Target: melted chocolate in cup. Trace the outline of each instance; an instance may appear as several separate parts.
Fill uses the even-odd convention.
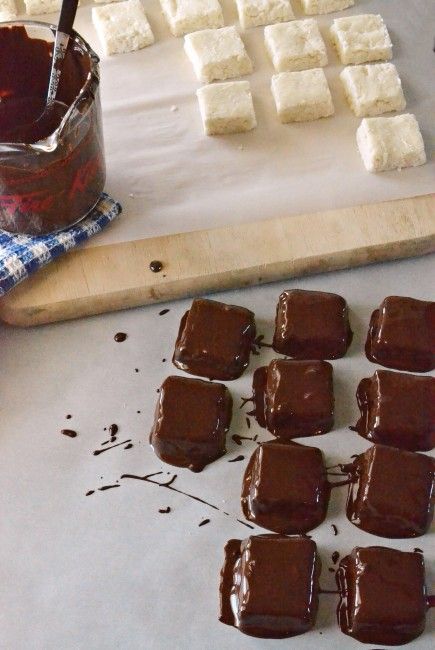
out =
[[[254,409],[253,413],[260,425],[266,424],[267,430],[280,439],[287,440],[299,437],[318,435],[328,432],[332,429],[334,421],[333,368],[330,363],[323,361],[273,360],[268,367],[258,369],[254,374],[253,393]]]
[[[230,540],[225,547],[225,560],[221,573],[220,596],[220,621],[238,628],[242,633],[261,638],[287,638],[307,632],[314,626],[318,609],[319,577],[321,566],[315,542],[305,537],[288,537],[270,534],[266,535],[252,536],[244,540]]]
[[[423,535],[429,530],[434,514],[434,504],[432,498],[435,482],[435,460],[428,456],[381,445],[375,445],[357,457],[349,469],[352,479],[350,483],[347,504],[347,517],[355,525],[365,531],[382,537],[393,538],[413,538]]]
[[[245,308],[204,299],[195,299],[189,311],[182,318],[176,343],[173,362],[176,367],[191,374],[218,380],[231,380],[239,378],[249,364],[250,355],[256,333],[254,314]]]
[[[48,24],[27,21],[0,25],[0,149],[0,227],[11,232],[38,235],[59,230],[71,225],[85,216],[97,202],[104,187],[105,169],[100,108],[98,58],[82,38],[74,34],[65,57],[56,102],[51,110],[44,113],[53,44],[53,31]]]
[[[320,449],[295,443],[276,440],[260,444],[252,455],[245,472],[242,489],[242,508],[245,518],[269,530],[283,534],[297,534],[307,532],[320,525],[325,519],[329,501],[331,487],[328,481],[322,453]]]
[[[363,548],[355,547],[351,554],[341,559],[336,577],[341,598],[337,610],[337,616],[342,632],[364,643],[384,645],[402,645],[415,639],[424,631],[428,601],[426,595],[424,560],[421,554],[405,552],[379,546]]]
[[[309,360],[314,359],[336,359],[344,356],[352,340],[353,335],[349,322],[347,302],[337,294],[317,291],[297,290],[290,290],[282,292],[277,306],[273,347],[276,352],[297,359]]]
[[[175,466],[186,467],[198,473],[207,465],[226,453],[226,435],[229,429],[232,415],[232,398],[227,388],[222,384],[175,376],[166,378],[161,387],[155,415],[154,425],[150,437],[150,442],[157,456],[165,462]]]
[[[429,451],[435,447],[435,378],[427,376],[418,376],[384,370],[377,370],[372,377],[362,379],[357,390],[357,400],[361,415],[355,427],[356,431],[371,442],[384,444],[410,451]]]
[[[435,369],[435,302],[423,301],[405,297],[390,296],[384,299],[379,309],[372,313],[365,349],[367,358],[371,361],[389,368],[413,372],[428,372]]]

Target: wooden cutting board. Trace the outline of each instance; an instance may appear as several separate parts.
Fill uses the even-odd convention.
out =
[[[0,300],[0,318],[11,325],[30,326],[70,319],[211,292],[265,283],[276,280],[346,268],[376,262],[420,255],[435,251],[435,194],[412,198],[289,217],[216,229],[178,234],[117,244],[77,249],[57,260],[21,284]],[[161,260],[164,266],[160,273],[150,272],[149,265],[151,260]]]

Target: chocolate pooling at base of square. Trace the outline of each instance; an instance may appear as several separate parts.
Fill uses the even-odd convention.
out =
[[[359,435],[374,443],[389,445],[409,451],[429,451],[435,447],[435,378],[428,376],[420,376],[384,370],[377,370],[372,377],[362,379],[358,387],[356,395],[361,416],[353,429],[357,431]]]
[[[361,642],[375,645],[402,645],[415,639],[424,632],[427,608],[435,605],[433,597],[428,597],[426,592],[424,559],[421,553],[406,552],[378,546],[364,548],[355,547],[351,554],[341,559],[336,576],[340,599],[337,610],[337,618],[342,631]]]
[[[157,456],[165,462],[175,466],[186,467],[195,472],[201,471],[205,466],[226,453],[226,435],[229,429],[232,415],[232,399],[228,390],[223,384],[176,376],[170,376],[165,380],[160,389],[153,428],[150,437],[150,442]]]
[[[413,372],[428,372],[435,369],[435,302],[424,301],[406,297],[391,296],[384,299],[379,309],[374,311],[371,317],[365,349],[367,358],[371,361],[389,368]]]
[[[252,412],[260,426],[264,426],[275,436],[281,439],[286,439],[323,434],[332,429],[334,421],[333,369],[331,364],[325,361],[273,360],[268,366],[257,369],[254,374],[253,393],[254,410]]]
[[[296,359],[311,360],[337,359],[344,356],[351,343],[353,335],[349,321],[347,302],[339,295],[327,292],[300,290],[289,290],[282,293],[279,298],[276,313],[273,347],[277,352]]]
[[[176,367],[191,374],[218,380],[232,380],[238,378],[248,366],[256,335],[255,318],[253,313],[245,308],[204,299],[195,299],[189,311],[182,317],[173,357],[173,362]]]
[[[279,535],[268,534],[249,537],[243,540],[230,539],[225,548],[225,561],[221,572],[220,595],[220,622],[233,626],[248,635],[263,638],[285,638],[301,634],[309,630],[314,626],[318,608],[319,578],[321,567],[315,542],[306,537],[288,537]]]
[[[365,452],[357,456],[352,464],[343,466],[343,470],[348,472],[350,477],[349,490],[346,510],[348,519],[356,526],[369,533],[388,538],[414,538],[425,534],[430,527],[434,513],[433,497],[435,474],[435,460],[428,456],[381,445],[374,445]]]
[[[262,527],[274,532],[288,535],[305,533],[320,525],[325,519],[332,485],[328,481],[322,452],[318,448],[301,445],[297,443],[276,440],[260,444],[252,455],[245,472],[242,487],[241,503],[245,518]]]

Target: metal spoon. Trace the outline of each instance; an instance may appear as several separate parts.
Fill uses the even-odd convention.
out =
[[[62,70],[62,66],[66,53],[71,35],[79,0],[63,0],[54,42],[51,70],[46,102],[46,106],[43,113],[39,119],[41,119],[56,99],[60,79]]]

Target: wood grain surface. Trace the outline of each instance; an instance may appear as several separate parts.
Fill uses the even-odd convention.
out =
[[[0,318],[6,323],[22,326],[30,326],[80,317],[227,289],[265,283],[276,280],[323,272],[376,262],[420,255],[435,251],[435,194],[412,198],[302,215],[215,229],[178,234],[111,245],[79,248],[60,258],[21,284],[0,300]],[[150,272],[149,262],[156,259],[163,261],[164,267],[160,273]]]

